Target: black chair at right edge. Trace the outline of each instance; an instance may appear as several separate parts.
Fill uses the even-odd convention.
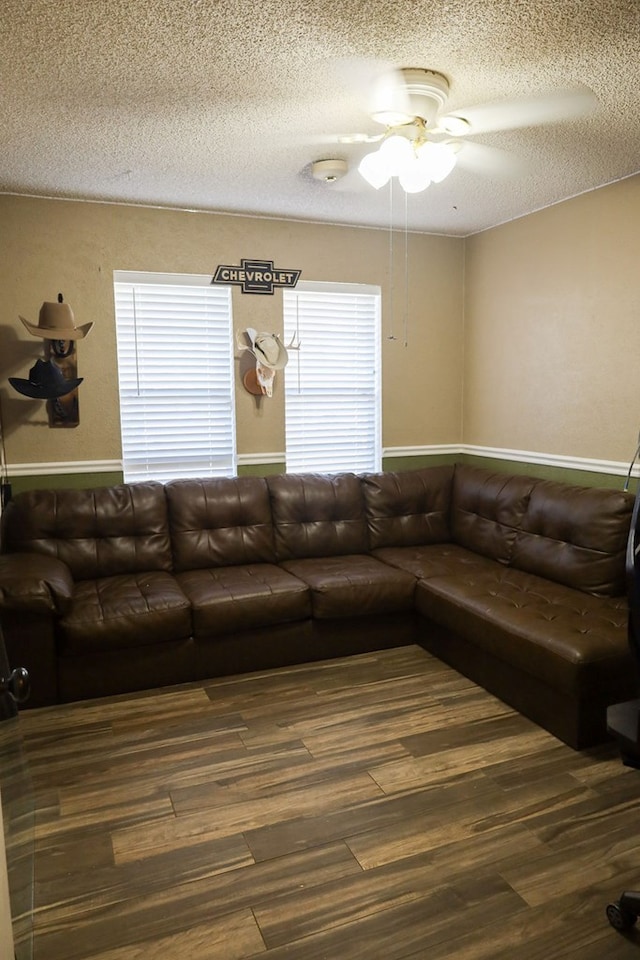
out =
[[[628,633],[630,646],[638,667],[640,668],[640,482],[639,482],[635,500],[626,552],[626,577],[629,607]],[[621,753],[621,759],[624,765],[640,769],[640,699],[633,700],[609,706],[607,710],[607,731],[618,740]],[[640,915],[640,891],[624,891],[619,900],[608,905],[606,911],[609,922],[616,930],[626,930],[632,927]]]

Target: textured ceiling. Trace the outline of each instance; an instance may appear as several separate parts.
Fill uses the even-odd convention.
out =
[[[1,192],[119,201],[363,225],[389,225],[389,190],[368,187],[356,171],[358,159],[372,147],[337,143],[339,134],[381,131],[367,115],[372,80],[385,65],[424,67],[444,73],[451,83],[445,112],[505,100],[514,119],[524,98],[541,97],[541,108],[559,91],[586,86],[597,96],[597,108],[583,118],[476,134],[461,150],[457,167],[447,180],[408,198],[406,216],[410,229],[463,236],[639,171],[640,167],[640,2],[632,0],[259,0],[3,0],[0,30]],[[349,161],[350,173],[332,186],[314,180],[309,172],[312,160],[335,156]],[[397,193],[393,216],[405,222],[404,194]]]

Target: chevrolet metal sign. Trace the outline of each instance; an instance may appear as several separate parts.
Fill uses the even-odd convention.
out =
[[[276,268],[273,261],[269,261],[242,259],[240,266],[222,265],[218,266],[211,282],[213,284],[240,285],[243,293],[262,294],[274,294],[274,287],[295,287],[302,271]]]

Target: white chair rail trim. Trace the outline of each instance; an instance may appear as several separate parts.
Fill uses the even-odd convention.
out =
[[[382,458],[399,458],[426,457],[438,455],[466,455],[556,467],[571,470],[626,476],[630,462],[565,456],[540,452],[462,444],[433,445],[383,448]],[[123,463],[119,460],[90,460],[84,461],[70,461],[8,464],[8,478],[20,476],[50,476],[71,474],[120,472]],[[257,454],[242,454],[237,457],[237,466],[259,466],[286,462],[285,452],[266,452]],[[633,468],[632,476],[640,477],[640,463]]]

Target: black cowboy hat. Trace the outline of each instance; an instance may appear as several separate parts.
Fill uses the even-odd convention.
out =
[[[53,399],[64,396],[72,391],[82,382],[83,378],[66,379],[58,366],[51,361],[45,361],[39,358],[29,372],[29,380],[10,377],[9,382],[19,393],[34,399]]]

